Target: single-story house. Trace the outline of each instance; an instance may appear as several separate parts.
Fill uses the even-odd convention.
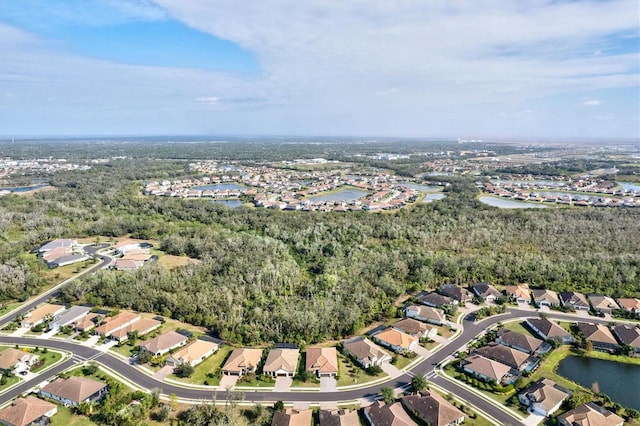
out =
[[[352,339],[346,340],[341,343],[346,352],[358,362],[362,367],[367,368],[376,365],[381,365],[385,362],[391,361],[391,356],[381,348],[369,340],[361,336]]]
[[[83,247],[79,246],[76,240],[66,239],[58,239],[45,244],[38,249],[38,256],[44,260],[49,268],[53,268],[66,265],[71,264],[85,260],[90,259],[90,256],[85,252]]]
[[[571,395],[571,392],[559,386],[550,379],[543,378],[532,384],[524,391],[517,396],[523,405],[527,406],[530,412],[547,417],[559,409],[563,401]]]
[[[502,363],[516,369],[521,370],[525,367],[530,356],[528,353],[520,351],[504,345],[492,342],[483,347],[476,349],[476,353],[485,357]]]
[[[82,332],[89,331],[95,328],[96,324],[96,320],[100,315],[96,313],[88,313],[86,316],[82,317],[75,321],[70,324],[77,331]]]
[[[613,298],[603,295],[591,294],[587,296],[587,297],[591,305],[595,311],[602,313],[606,313],[610,314],[614,310],[620,309],[620,308]]]
[[[640,314],[640,299],[634,298],[618,298],[616,300],[620,308],[628,312],[631,312],[636,314]]]
[[[99,334],[104,337],[108,337],[115,332],[128,326],[141,319],[141,317],[139,314],[131,312],[121,312],[116,315],[112,317],[107,317],[103,318],[103,324],[99,326],[95,329],[96,334]]]
[[[0,352],[0,370],[7,372],[13,371],[13,372],[17,373],[28,370],[39,361],[38,355],[18,349],[12,348],[6,348]]]
[[[640,329],[638,325],[626,324],[619,324],[613,327],[613,333],[617,338],[620,344],[631,346],[635,350],[636,354],[640,354]]]
[[[287,409],[282,411],[277,411],[274,413],[271,425],[274,426],[307,426],[312,424],[312,419],[313,413],[312,409],[300,410],[291,409]]]
[[[445,313],[440,309],[433,307],[429,306],[413,305],[408,305],[404,310],[405,316],[410,318],[414,318],[418,320],[428,322],[433,324],[440,325],[448,324]]]
[[[135,271],[142,267],[145,262],[141,260],[127,259],[117,259],[114,265],[114,269],[121,271]]]
[[[438,394],[434,392],[427,391],[420,394],[404,396],[401,400],[401,403],[407,412],[411,413],[425,424],[435,426],[451,426],[458,425],[464,422],[465,414]]]
[[[32,311],[26,314],[25,318],[22,320],[21,325],[22,327],[29,328],[36,326],[48,319],[56,319],[58,315],[65,311],[65,306],[61,305],[45,303],[41,305]]]
[[[48,326],[49,330],[59,330],[60,328],[68,325],[79,320],[89,314],[91,307],[83,306],[74,306],[59,314],[56,319],[50,322]]]
[[[555,306],[559,306],[559,299],[557,293],[551,290],[543,289],[535,289],[531,291],[534,301],[536,305],[541,306],[546,306],[550,307]]]
[[[468,302],[472,302],[473,296],[471,292],[464,288],[453,284],[447,284],[440,287],[440,293],[451,298],[455,300],[459,303],[463,305]]]
[[[275,377],[294,377],[296,373],[298,363],[299,349],[287,348],[274,348],[269,351],[263,369],[263,373]]]
[[[580,322],[578,324],[578,328],[586,340],[590,341],[592,344],[594,349],[607,351],[616,350],[618,347],[618,343],[611,332],[606,326],[599,324],[593,324]]]
[[[182,364],[188,364],[193,367],[199,364],[212,355],[218,350],[220,346],[218,343],[210,341],[197,339],[189,343],[166,358],[165,363],[166,365],[170,365],[176,367]]]
[[[435,326],[429,325],[423,322],[418,321],[412,318],[405,318],[393,324],[392,327],[415,337],[419,339],[426,338],[432,338],[437,335],[438,330]]]
[[[531,297],[528,284],[523,283],[516,285],[512,285],[506,286],[505,290],[506,294],[514,299],[518,303],[531,303]]]
[[[319,426],[360,426],[360,421],[357,410],[340,409],[335,410],[319,410]]]
[[[175,331],[170,331],[160,335],[140,345],[140,349],[149,353],[154,356],[160,356],[172,350],[185,345],[187,343],[188,337]]]
[[[41,388],[39,392],[41,396],[57,401],[66,406],[77,407],[80,403],[100,400],[108,392],[108,387],[105,383],[84,377],[77,377],[73,376],[66,379],[58,378]]]
[[[554,322],[549,320],[546,318],[531,318],[526,320],[527,326],[543,339],[546,340],[554,340],[565,345],[571,343],[575,340],[573,336],[563,328]]]
[[[458,301],[446,296],[442,295],[438,293],[434,292],[426,293],[422,292],[416,296],[417,303],[424,305],[436,308],[440,308],[446,305],[453,306],[458,305]]]
[[[598,405],[593,402],[588,402],[577,407],[557,417],[559,424],[563,426],[586,425],[611,426],[622,426],[624,422],[624,419]]]
[[[378,343],[391,349],[396,352],[401,353],[412,351],[418,346],[419,342],[418,338],[415,337],[397,329],[390,327],[372,335],[373,340]]]
[[[338,374],[337,350],[333,347],[326,348],[310,347],[306,349],[305,358],[305,370],[313,372],[319,377],[336,377]]]
[[[392,404],[386,404],[382,401],[377,401],[363,410],[364,416],[370,426],[384,425],[403,426],[415,426],[417,425],[403,408],[401,402],[396,402]]]
[[[486,302],[492,302],[503,295],[493,286],[488,283],[484,282],[479,282],[472,285],[472,291],[479,297],[483,298]]]
[[[43,253],[51,251],[55,249],[61,248],[70,249],[78,245],[77,241],[72,239],[56,239],[43,245],[37,250],[39,253]]]
[[[148,318],[142,318],[114,332],[109,337],[121,343],[129,339],[129,333],[133,332],[137,332],[139,337],[143,336],[155,330],[161,326],[162,322],[154,319]]]
[[[572,306],[576,310],[589,310],[589,304],[586,298],[583,294],[577,292],[570,291],[560,292],[558,294],[562,307],[568,307]]]
[[[7,426],[20,426],[43,425],[51,423],[49,419],[57,413],[57,406],[47,401],[31,396],[24,398],[19,398],[12,402],[12,404],[0,410],[0,423]]]
[[[263,350],[261,349],[247,348],[239,348],[233,350],[233,351],[223,366],[222,369],[223,374],[234,376],[241,376],[248,373],[255,373],[261,361]]]
[[[496,342],[497,342],[523,352],[530,353],[543,353],[549,350],[550,346],[543,341],[534,337],[509,330],[502,329],[497,332]]]
[[[113,245],[113,248],[118,254],[123,255],[132,250],[140,249],[141,243],[138,241],[131,239],[125,239]]]
[[[464,360],[463,369],[464,371],[473,375],[485,381],[493,381],[500,383],[504,378],[512,369],[510,366],[501,363],[479,355],[471,355]]]

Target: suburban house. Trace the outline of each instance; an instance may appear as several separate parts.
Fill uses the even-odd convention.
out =
[[[416,300],[421,304],[432,307],[439,308],[446,305],[457,305],[458,301],[446,296],[442,295],[438,293],[434,292],[427,293],[421,292],[416,296]]]
[[[563,401],[571,395],[571,392],[559,386],[550,379],[543,378],[532,384],[524,391],[518,395],[518,399],[523,405],[527,406],[530,412],[547,417],[559,409]]]
[[[381,348],[369,340],[361,336],[355,338],[343,341],[342,345],[345,351],[361,365],[366,368],[376,365],[381,365],[385,362],[391,361],[391,356]]]
[[[110,338],[114,339],[120,343],[125,341],[129,339],[129,333],[137,333],[138,337],[143,336],[155,330],[161,326],[162,322],[154,319],[148,318],[142,318],[110,334]]]
[[[12,348],[8,348],[0,351],[0,370],[7,372],[14,371],[12,372],[18,373],[28,370],[39,361],[38,355],[18,349]]]
[[[32,311],[26,314],[25,319],[22,320],[21,325],[22,327],[29,328],[36,326],[45,321],[49,319],[55,320],[56,316],[63,312],[66,306],[46,303],[41,305]]]
[[[51,423],[49,419],[57,413],[57,405],[32,396],[28,396],[25,398],[18,398],[10,405],[0,410],[0,424],[8,426],[19,426],[43,425]]]
[[[447,401],[437,393],[427,391],[416,395],[411,395],[405,396],[401,399],[401,403],[406,410],[425,424],[435,426],[452,426],[461,424],[464,420],[465,414],[460,410]]]
[[[614,310],[620,309],[620,308],[613,298],[603,295],[590,294],[587,297],[590,303],[594,310],[601,313],[610,314]]]
[[[546,306],[550,307],[555,306],[559,306],[559,299],[557,293],[553,291],[545,289],[535,289],[531,291],[531,293],[534,301],[536,305],[541,306]]]
[[[429,306],[413,305],[408,305],[404,310],[406,317],[413,318],[422,321],[428,322],[433,324],[440,325],[448,324],[445,313],[440,309],[433,307]]]
[[[299,349],[295,348],[276,348],[270,349],[263,367],[263,373],[270,375],[273,377],[294,377],[296,373],[298,363]]]
[[[618,324],[612,328],[614,334],[618,340],[622,345],[627,345],[634,348],[636,354],[640,354],[640,329],[637,325],[625,324]]]
[[[199,364],[218,350],[220,346],[218,343],[210,341],[197,339],[189,343],[166,358],[165,363],[166,365],[170,365],[176,367],[182,364],[187,364],[193,367]]]
[[[608,351],[615,350],[618,348],[618,344],[611,332],[606,326],[599,324],[592,324],[580,322],[578,324],[578,328],[584,338],[592,343],[594,349]]]
[[[493,286],[488,283],[484,282],[480,282],[473,284],[472,289],[475,294],[483,299],[488,302],[494,302],[498,298],[503,295]]]
[[[241,376],[248,373],[255,373],[262,357],[263,349],[245,348],[240,348],[232,350],[233,351],[223,366],[222,369],[223,374],[234,376]]]
[[[471,355],[464,360],[463,370],[485,381],[501,383],[505,376],[513,369],[507,365],[501,363],[484,357],[480,355]]]
[[[313,413],[312,409],[300,410],[291,409],[287,409],[283,411],[277,411],[274,413],[271,425],[274,426],[307,426],[312,424],[312,417]]]
[[[612,426],[622,426],[624,422],[624,419],[598,405],[593,402],[588,402],[577,407],[557,417],[559,424],[564,426],[585,425]]]
[[[60,314],[54,320],[49,323],[48,328],[50,330],[58,330],[62,327],[72,324],[74,322],[79,320],[89,314],[91,307],[83,306],[74,306]]]
[[[139,314],[131,312],[122,312],[112,317],[107,317],[103,318],[103,324],[99,326],[95,329],[96,334],[99,334],[104,337],[108,337],[112,334],[128,326],[141,319],[141,317]]]
[[[640,314],[640,299],[634,298],[618,298],[616,300],[618,304],[623,310],[637,314]]]
[[[572,307],[576,310],[584,310],[588,311],[590,308],[589,304],[586,298],[583,294],[576,292],[570,291],[565,292],[559,292],[558,294],[562,307]]]
[[[313,372],[319,377],[336,377],[338,374],[338,369],[337,352],[336,348],[332,347],[326,348],[310,347],[306,349],[305,358],[305,370]]]
[[[116,251],[117,254],[124,255],[128,252],[132,250],[136,250],[141,248],[141,242],[131,239],[125,239],[115,244],[112,248]]]
[[[419,339],[426,338],[432,338],[437,335],[437,329],[435,326],[429,325],[423,322],[418,321],[412,318],[406,318],[399,321],[392,325],[392,327],[403,332],[413,336]]]
[[[462,287],[452,284],[447,284],[440,287],[440,293],[455,300],[459,303],[463,305],[468,302],[472,301],[473,297],[472,293]]]
[[[476,353],[485,357],[502,363],[518,370],[522,370],[526,365],[529,358],[529,354],[503,345],[492,342],[486,346],[476,349]]]
[[[523,283],[516,285],[512,285],[506,286],[505,290],[506,294],[512,298],[518,303],[531,303],[531,297],[528,284]]]
[[[553,340],[562,344],[567,344],[571,343],[575,340],[573,336],[563,328],[554,322],[551,321],[546,318],[531,318],[526,320],[526,324],[540,337],[545,340]]]
[[[551,349],[550,345],[541,340],[528,335],[508,330],[502,329],[498,331],[496,342],[497,342],[523,352],[530,353],[543,353]]]
[[[37,250],[38,256],[44,260],[49,268],[53,268],[63,266],[90,259],[90,256],[85,252],[83,247],[79,246],[76,240],[66,239],[58,239],[45,244]]]
[[[108,392],[108,387],[105,383],[83,377],[77,377],[73,376],[66,379],[58,378],[48,384],[39,390],[40,395],[46,398],[54,400],[66,406],[75,407],[84,402],[96,401],[102,398]]]
[[[160,335],[140,345],[140,349],[149,353],[154,356],[160,356],[172,350],[185,345],[187,343],[188,337],[175,331],[170,331]]]
[[[406,411],[402,407],[402,405],[399,401],[389,405],[382,401],[377,401],[363,410],[364,416],[370,426],[384,425],[403,426],[416,426],[417,424],[410,417]]]
[[[360,422],[357,410],[340,409],[335,410],[319,410],[319,426],[360,426]]]
[[[56,239],[41,246],[37,251],[39,253],[44,253],[49,252],[55,249],[63,248],[66,249],[70,249],[78,245],[77,241],[72,239]]]
[[[371,335],[374,341],[382,345],[391,349],[396,352],[401,353],[412,351],[418,346],[419,340],[415,337],[397,329],[390,327]]]
[[[100,315],[96,313],[88,313],[87,315],[78,319],[70,324],[76,331],[82,332],[89,331],[95,328],[96,324],[96,320]]]

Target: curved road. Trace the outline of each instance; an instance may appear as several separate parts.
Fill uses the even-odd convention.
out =
[[[390,386],[395,388],[407,386],[414,375],[433,375],[434,366],[442,362],[475,338],[499,322],[514,319],[539,316],[537,311],[512,309],[507,313],[487,318],[477,323],[468,315],[463,321],[463,332],[456,338],[416,365],[411,371],[386,382],[352,390],[328,392],[278,392],[261,390],[244,392],[244,400],[252,402],[272,402],[280,400],[290,402],[316,402],[351,401],[361,398],[373,398],[381,392],[381,388]],[[0,397],[0,405],[43,381],[46,376],[50,377],[70,367],[74,364],[90,359],[95,360],[145,389],[159,388],[164,395],[175,393],[179,398],[195,400],[212,400],[212,390],[189,388],[159,381],[148,375],[114,355],[66,341],[19,337],[4,337],[0,338],[1,344],[37,346],[66,351],[74,354],[73,358],[67,360],[40,376],[11,390]],[[429,378],[432,382],[461,399],[478,408],[502,424],[509,425],[521,425],[521,421],[502,409],[489,403],[464,387],[438,376]],[[585,321],[606,324],[611,321],[595,318],[585,318],[567,314],[548,312],[547,317],[558,320],[573,321]],[[217,391],[218,398],[226,399],[226,391]]]

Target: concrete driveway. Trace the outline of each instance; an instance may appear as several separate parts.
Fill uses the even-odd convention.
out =
[[[174,368],[173,366],[167,365],[166,365],[156,372],[153,376],[156,379],[162,381],[170,374],[173,372]]]
[[[323,392],[331,392],[336,391],[337,386],[337,382],[335,378],[331,377],[321,377],[320,380],[320,391]]]
[[[224,389],[233,389],[236,385],[237,382],[239,378],[240,377],[236,376],[223,375],[220,380],[219,387],[219,388]]]
[[[290,390],[293,380],[292,378],[286,377],[278,377],[277,379],[276,377],[276,382],[274,387],[274,391],[277,392],[283,391],[285,392]]]

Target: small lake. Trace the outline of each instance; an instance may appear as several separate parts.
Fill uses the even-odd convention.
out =
[[[635,192],[640,192],[640,185],[636,184],[629,183],[623,182],[618,182],[622,187],[624,189],[629,191],[630,190],[637,191]]]
[[[446,198],[446,194],[442,193],[428,193],[423,200],[423,202],[429,203],[433,201],[440,200]]]
[[[229,184],[214,184],[208,185],[194,186],[193,189],[204,191],[205,190],[221,191],[222,190],[241,190],[245,188],[237,184],[231,183]]]
[[[597,382],[599,388],[601,392],[607,395],[614,401],[626,406],[640,410],[640,398],[637,385],[640,383],[640,365],[634,365],[584,357],[568,356],[559,363],[557,373],[587,388],[591,389],[592,385]]]
[[[535,203],[536,204],[522,201],[507,199],[498,198],[489,196],[480,196],[479,199],[482,203],[495,207],[502,208],[509,208],[513,209],[520,208],[549,208],[549,206],[543,204]]]
[[[569,196],[573,200],[588,200],[591,198],[600,198],[604,197],[604,194],[595,194],[595,193],[587,195],[581,195],[573,193],[565,192],[542,191],[538,192],[541,196],[547,195],[560,197]]]
[[[338,202],[351,202],[368,195],[368,192],[356,189],[342,189],[335,192],[328,194],[309,197],[307,199],[312,202],[319,203],[331,201]]]
[[[567,182],[558,181],[538,180],[495,180],[491,183],[509,184],[522,185],[542,185],[556,187],[560,187],[567,184]]]
[[[47,184],[42,184],[40,185],[27,186],[19,187],[8,187],[0,188],[0,192],[2,190],[7,190],[11,192],[18,193],[23,193],[32,191],[44,188],[50,186]]]
[[[216,204],[220,204],[230,208],[234,208],[242,206],[242,201],[235,199],[233,200],[211,200],[212,203]]]
[[[400,185],[409,188],[424,192],[434,192],[441,191],[442,187],[434,186],[422,185],[414,183],[406,182],[404,182],[399,184]]]

